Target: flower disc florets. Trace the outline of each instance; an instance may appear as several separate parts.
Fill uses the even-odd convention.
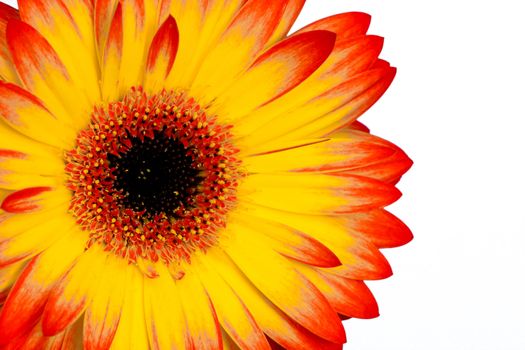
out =
[[[149,97],[141,88],[135,88],[120,101],[111,103],[105,108],[96,108],[89,125],[78,134],[75,148],[66,154],[68,186],[73,193],[70,209],[82,227],[90,233],[89,246],[95,243],[102,244],[105,249],[134,262],[140,257],[154,261],[162,260],[166,263],[189,258],[193,250],[210,246],[216,242],[219,229],[224,226],[229,209],[235,204],[236,187],[239,176],[239,163],[235,156],[237,151],[232,144],[228,126],[221,125],[211,117],[192,99],[181,93],[164,91]]]

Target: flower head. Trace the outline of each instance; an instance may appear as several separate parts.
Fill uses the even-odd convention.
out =
[[[401,196],[395,185],[412,164],[409,158],[396,146],[372,134],[356,119],[377,101],[393,80],[396,70],[379,58],[383,39],[366,34],[370,19],[365,13],[346,13],[321,20],[287,36],[305,0],[268,1],[258,0],[19,0],[19,11],[0,3],[0,345],[11,349],[110,349],[340,349],[346,338],[340,319],[376,317],[378,313],[375,300],[363,281],[389,277],[392,271],[378,249],[406,244],[412,237],[407,227],[383,208]]]

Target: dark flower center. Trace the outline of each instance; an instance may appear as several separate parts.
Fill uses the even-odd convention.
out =
[[[184,93],[162,91],[158,94],[148,95],[140,88],[133,88],[122,100],[109,103],[106,108],[96,107],[88,126],[77,134],[76,147],[65,153],[67,184],[72,194],[69,210],[83,229],[89,232],[87,247],[98,244],[133,263],[145,259],[155,262],[161,260],[169,265],[182,259],[188,260],[194,250],[210,247],[217,242],[220,230],[225,227],[228,212],[236,204],[236,187],[241,176],[240,163],[236,158],[237,150],[231,142],[230,126],[218,123],[216,118],[208,115],[192,98],[186,97]]]
[[[115,176],[114,188],[122,192],[123,196],[121,200],[124,206],[137,211],[145,211],[149,214],[174,213],[182,206],[187,205],[189,197],[196,192],[198,186],[202,180],[191,156],[192,149],[185,147],[179,140],[165,137],[161,132],[156,132],[154,138],[141,140],[137,138],[130,138],[132,145],[127,152],[118,156],[109,154],[108,160]]]

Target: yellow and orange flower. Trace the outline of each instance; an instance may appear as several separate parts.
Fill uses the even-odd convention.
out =
[[[396,70],[379,58],[383,38],[366,34],[370,18],[364,13],[345,13],[318,21],[287,36],[305,1],[301,0],[19,0],[19,11],[0,3],[0,349],[340,349],[347,339],[340,319],[377,317],[377,304],[363,281],[389,277],[392,271],[379,249],[405,244],[413,237],[406,226],[383,208],[401,196],[395,185],[412,163],[397,146],[373,135],[356,119],[376,102],[393,80]]]

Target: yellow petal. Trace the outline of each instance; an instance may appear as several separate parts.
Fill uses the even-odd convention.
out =
[[[34,228],[47,221],[52,217],[67,215],[65,209],[67,210],[67,205],[57,206],[48,208],[48,210],[44,210],[32,213],[18,214],[9,214],[4,212],[0,220],[0,241],[5,241]]]
[[[197,255],[192,258],[191,269],[186,273],[198,275],[212,301],[222,327],[233,341],[242,349],[271,349],[264,334],[260,329],[253,317],[244,304],[230,287],[216,272],[205,265],[208,257]]]
[[[112,342],[118,327],[121,316],[125,292],[129,287],[130,277],[133,267],[129,265],[126,260],[105,252],[101,254],[107,255],[106,263],[99,277],[98,287],[92,296],[91,302],[88,304],[84,318],[83,342],[85,349],[90,349],[109,348]]]
[[[189,342],[186,347],[205,350],[208,349],[219,349],[222,342],[219,323],[218,322],[216,313],[209,296],[204,289],[197,274],[192,274],[190,270],[182,279],[176,281],[175,286],[179,293],[182,306],[185,314],[188,329],[187,338]]]
[[[324,297],[314,285],[310,283],[299,273],[293,269],[287,259],[271,249],[266,240],[261,237],[254,225],[238,222],[237,221],[228,223],[228,230],[233,233],[223,243],[226,252],[256,287],[270,300],[289,316],[314,334],[336,343],[343,343],[345,339],[345,333],[339,318],[330,306]]]
[[[396,71],[392,68],[382,68],[368,71],[360,74],[322,94],[315,97],[308,101],[279,114],[272,118],[272,114],[256,122],[257,127],[246,123],[246,130],[238,129],[238,134],[241,139],[237,142],[240,148],[250,149],[259,147],[265,143],[284,139],[288,140],[326,136],[322,132],[323,128],[333,123],[338,122],[340,126],[345,124],[352,120],[348,118],[341,118],[337,121],[330,114],[335,111],[351,107],[353,120],[371,106],[378,99],[391,83]],[[256,120],[251,115],[249,120]]]
[[[180,298],[178,291],[170,274],[164,265],[160,264],[157,266],[159,274],[158,278],[144,278],[144,310],[148,334],[151,348],[156,350],[169,349],[186,349],[187,326],[181,303],[183,302]]]
[[[239,197],[243,202],[256,204],[270,208],[291,212],[309,214],[341,214],[380,207],[390,204],[399,198],[400,193],[394,186],[375,180],[357,176],[338,176],[310,173],[285,173],[281,174],[255,174],[247,176],[239,185]]]
[[[0,80],[3,80],[19,84],[19,80],[14,67],[11,60],[10,54],[7,47],[6,40],[6,30],[7,22],[11,19],[18,19],[19,17],[18,11],[14,8],[4,3],[0,3]]]
[[[62,149],[70,149],[75,139],[75,134],[74,130],[48,110],[38,98],[27,91],[13,84],[0,82],[0,106],[2,107],[0,115],[2,122],[7,124],[12,128],[31,138]],[[14,138],[5,127],[1,127],[2,134],[6,134],[6,137]]]
[[[215,44],[230,23],[233,17],[241,7],[245,0],[232,0],[228,1],[216,0],[208,0],[206,6],[204,1],[200,0],[188,0],[183,2],[179,1],[172,1],[171,8],[171,13],[176,19],[181,33],[180,38],[181,39],[179,53],[173,69],[167,80],[166,84],[171,88],[184,88],[190,86],[198,69],[207,56],[210,50]]]
[[[123,45],[123,34],[122,11],[122,4],[119,2],[112,18],[101,59],[102,65],[101,63],[102,80],[101,84],[102,92],[102,96],[105,101],[113,101],[118,99],[121,93],[123,93],[119,87],[120,74],[121,70]]]
[[[19,261],[21,262],[14,263],[0,268],[0,296],[6,296],[5,292],[14,284],[19,275],[21,271],[27,263],[26,261]]]
[[[83,313],[93,294],[97,289],[100,280],[100,276],[105,268],[106,256],[100,247],[95,245],[82,254],[73,266],[61,279],[55,286],[50,294],[42,315],[42,328],[45,335],[50,336],[58,334],[74,323]]]
[[[317,97],[323,95],[367,69],[376,61],[382,46],[382,41],[379,37],[363,36],[341,42],[337,35],[335,46],[328,57],[317,70],[304,80],[301,84],[277,99],[263,105],[249,113],[236,113],[232,120],[236,123],[236,135],[251,135],[258,128],[272,121],[276,121],[280,118],[287,118],[288,114],[306,104],[315,103]],[[332,28],[326,28],[329,32]],[[325,29],[321,27],[315,29]]]
[[[208,102],[219,95],[228,85],[235,81],[241,72],[245,70],[264,47],[274,32],[282,15],[286,2],[272,1],[249,0],[234,17],[231,23],[218,41],[216,46],[210,50],[198,73],[193,81],[190,94]]]
[[[268,44],[270,45],[281,40],[287,35],[300,13],[304,5],[305,0],[286,0],[287,4],[280,21],[278,26],[275,30],[271,38],[269,39]]]
[[[84,250],[86,239],[78,232],[72,231],[66,235],[31,261],[26,268],[13,287],[9,297],[2,309],[0,315],[0,340],[12,339],[21,334],[23,330],[31,329],[31,326],[37,324],[47,300],[48,293],[57,281],[71,266],[74,261],[81,255]]]
[[[399,149],[390,143],[371,135],[357,131],[348,131],[344,138],[334,137],[313,141],[308,144],[295,146],[292,141],[288,141],[292,146],[288,147],[286,142],[272,143],[273,151],[247,157],[243,160],[243,164],[249,172],[262,173],[290,171],[297,172],[326,172],[363,167],[383,160],[394,154]]]
[[[38,254],[52,245],[61,238],[70,235],[72,231],[77,232],[74,228],[76,224],[73,219],[66,214],[58,215],[40,223],[34,227],[9,238],[5,239],[0,242],[0,265],[9,264],[20,260],[29,258]]]
[[[172,16],[169,16],[156,33],[152,41],[148,54],[144,85],[144,90],[147,92],[152,92],[154,93],[162,89],[165,84],[165,80],[171,71],[177,54],[179,41],[179,34],[176,22]]]
[[[122,6],[123,35],[122,56],[119,83],[119,90],[121,93],[129,90],[132,86],[136,86],[141,84],[143,80],[148,52],[149,45],[160,24],[158,16],[158,3],[155,1],[131,0],[125,0],[121,2]]]
[[[37,141],[18,132],[7,124],[1,117],[0,119],[0,149],[17,151],[29,155],[35,155],[41,157],[46,157],[50,159],[53,158],[61,158],[61,151],[55,148]]]
[[[7,42],[17,71],[25,87],[41,100],[45,102],[45,106],[51,111],[56,118],[78,130],[86,125],[93,107],[93,103],[88,96],[88,91],[79,85],[79,81],[74,79],[74,72],[69,72],[58,54],[44,37],[36,30],[25,22],[12,20],[7,25]],[[97,94],[99,89],[97,84]]]
[[[376,246],[369,242],[358,235],[353,235],[347,222],[344,216],[334,216],[304,215],[261,207],[262,206],[251,206],[249,212],[252,215],[261,217],[288,225],[301,231],[311,236],[323,244],[333,252],[334,252],[343,265],[325,270],[351,279],[369,280],[382,279],[390,276],[392,271],[387,261],[377,248]]]
[[[263,331],[269,336],[285,348],[290,349],[297,349],[301,348],[314,349],[337,349],[336,345],[316,336],[302,327],[296,322],[292,320],[267,299],[246,277],[224,252],[216,248],[212,248],[207,252],[206,257],[210,268],[217,271],[245,304]]]
[[[172,69],[166,81],[166,87],[170,89],[187,88],[189,84],[191,73],[195,68],[195,65],[198,60],[198,56],[197,47],[201,37],[204,33],[204,26],[207,22],[203,21],[206,10],[206,5],[204,1],[200,0],[188,0],[184,1],[168,1],[168,8],[163,21],[168,15],[172,15],[175,19],[180,32],[179,41],[179,48],[176,60]],[[228,19],[228,12],[223,15]]]
[[[144,277],[138,269],[132,269],[129,284],[126,289],[122,309],[122,314],[116,334],[111,345],[111,349],[120,350],[149,349],[149,343],[146,325],[146,319],[144,309],[145,300],[144,297]]]
[[[269,103],[273,100],[278,98],[306,80],[322,64],[332,51],[335,40],[335,34],[327,31],[313,31],[288,38],[270,48],[258,57],[256,61],[227,89],[216,97],[211,108],[213,112],[223,116],[230,120],[238,120],[242,116],[246,115],[260,106]]]
[[[19,5],[22,20],[31,25],[41,33],[59,55],[60,59],[64,64],[76,86],[87,95],[91,104],[100,100],[100,91],[98,83],[99,77],[93,28],[93,10],[91,2],[80,0],[55,1],[45,0],[21,1]]]

